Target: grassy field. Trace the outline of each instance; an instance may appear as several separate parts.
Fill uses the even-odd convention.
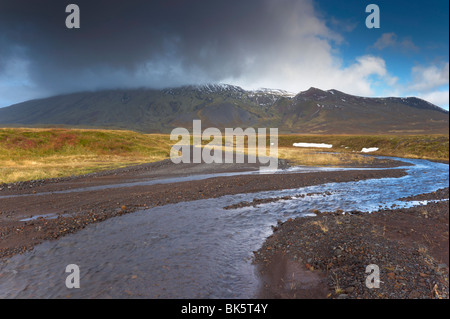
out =
[[[157,161],[169,158],[171,146],[177,141],[170,141],[169,135],[147,134],[142,134],[130,131],[58,129],[38,129],[8,128],[0,130],[0,183],[6,183],[29,180],[76,175],[137,164]],[[371,154],[415,158],[421,158],[448,161],[449,155],[449,137],[441,135],[419,136],[323,136],[279,135],[279,157],[290,160],[298,164],[315,166],[334,165],[367,164],[371,163],[371,158],[362,156],[358,152],[364,147],[378,147],[380,150]],[[306,149],[293,147],[292,144],[300,142],[311,143],[326,143],[334,145],[332,149]],[[334,152],[337,154],[326,154],[319,151]]]
[[[448,162],[449,158],[449,135],[378,135],[373,136],[339,135],[279,135],[278,140],[278,156],[283,159],[287,159],[299,165],[324,166],[362,164],[369,164],[373,162],[373,158],[365,156],[361,152],[363,148],[378,148],[379,150],[369,154],[376,155],[396,157],[426,159]],[[334,145],[332,148],[301,148],[292,146],[295,143],[321,143]],[[247,152],[247,144],[245,144],[245,149]],[[251,153],[256,154],[255,149]],[[266,146],[269,148],[269,141]]]
[[[370,148],[375,147],[380,149],[370,154],[376,155],[391,156],[409,158],[416,158],[445,161],[449,161],[449,135],[419,135],[415,136],[407,135],[378,135],[374,136],[324,135],[309,136],[305,135],[281,135],[279,138],[279,148],[292,148],[293,143],[321,143],[332,144],[334,148],[327,150],[333,152],[348,153],[359,152],[364,148]]]
[[[172,144],[168,135],[147,135],[128,131],[45,129],[0,129],[0,183],[76,175],[137,164],[162,160],[169,157],[170,148]]]

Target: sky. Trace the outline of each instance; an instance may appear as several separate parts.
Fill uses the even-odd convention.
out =
[[[351,94],[370,97],[392,96],[405,97],[414,95],[449,110],[449,2],[445,0],[410,1],[400,0],[209,0],[69,0],[0,0],[0,107],[32,99],[74,92],[106,89],[147,87],[156,89],[186,85],[221,83],[237,85],[245,89],[269,88],[286,90],[295,93],[314,87],[325,90],[335,89]],[[80,8],[80,28],[66,28],[66,6],[72,3]],[[380,10],[380,28],[367,28],[366,23],[368,4],[377,4]]]

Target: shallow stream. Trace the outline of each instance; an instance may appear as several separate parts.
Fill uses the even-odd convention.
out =
[[[397,201],[401,198],[434,191],[449,186],[449,165],[422,160],[398,159],[415,165],[405,167],[409,174],[404,177],[367,180],[343,183],[333,183],[296,189],[245,194],[181,203],[154,208],[114,218],[92,225],[74,234],[36,246],[34,250],[23,255],[15,256],[0,265],[0,298],[254,298],[258,291],[259,281],[251,261],[254,250],[258,250],[272,231],[271,226],[281,220],[310,215],[315,208],[322,211],[347,210],[373,211],[383,207],[416,205],[421,203]],[[225,206],[255,199],[282,197],[289,196],[293,199],[231,210],[223,210]],[[65,284],[68,274],[65,270],[68,264],[77,264],[80,270],[80,289],[68,289]],[[324,195],[298,196],[304,194],[330,192]]]

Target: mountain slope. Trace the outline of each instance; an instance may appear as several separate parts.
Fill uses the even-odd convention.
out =
[[[415,98],[368,98],[353,96],[334,90],[324,91],[313,88],[295,95],[284,91],[265,89],[254,91],[247,91],[237,86],[225,85],[207,85],[203,86],[191,86],[162,90],[141,89],[125,90],[112,90],[76,93],[25,102],[0,109],[0,126],[47,126],[88,127],[130,129],[149,133],[154,132],[168,133],[175,127],[192,128],[192,119],[201,119],[203,128],[216,127],[222,129],[226,127],[278,127],[281,133],[325,133],[329,134],[406,133],[448,133],[448,112],[428,102]]]

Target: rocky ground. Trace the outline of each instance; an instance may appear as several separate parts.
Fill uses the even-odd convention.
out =
[[[357,211],[316,212],[316,216],[288,220],[274,228],[274,233],[255,254],[254,259],[264,280],[264,284],[260,296],[264,298],[371,298],[449,298],[448,268],[449,260],[449,213],[448,188],[429,194],[424,194],[404,200],[425,200],[448,199],[443,201],[429,203],[423,206],[365,213]],[[378,265],[380,272],[381,287],[370,289],[366,285],[366,279],[370,274],[365,272],[368,265]]]

